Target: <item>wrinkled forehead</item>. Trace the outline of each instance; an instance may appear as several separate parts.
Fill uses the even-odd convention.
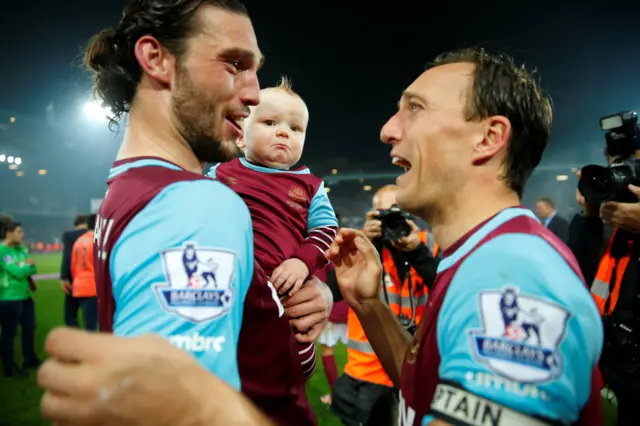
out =
[[[260,67],[265,60],[259,48],[255,32],[251,22],[247,16],[218,8],[213,6],[204,6],[199,10],[197,18],[197,29],[191,40],[194,45],[204,48],[216,49],[221,56],[229,56],[228,59],[239,60],[252,60],[256,67]]]
[[[277,115],[285,116],[294,119],[304,122],[308,122],[309,114],[306,104],[299,96],[290,94],[280,89],[269,88],[261,90],[259,106],[251,107],[251,114],[256,116]]]
[[[402,101],[407,101],[415,98],[426,104],[425,106],[440,109],[446,109],[465,106],[473,83],[473,75],[475,67],[473,64],[461,62],[436,66],[425,71],[407,88],[403,95]]]

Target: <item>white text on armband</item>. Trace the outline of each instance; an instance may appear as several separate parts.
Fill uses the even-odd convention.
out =
[[[455,424],[462,424],[472,426],[509,426],[513,425],[524,426],[548,426],[549,424],[541,420],[516,411],[504,406],[451,385],[439,383],[431,406],[430,414],[439,419]]]

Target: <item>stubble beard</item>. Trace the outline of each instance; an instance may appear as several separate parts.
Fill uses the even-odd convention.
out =
[[[182,65],[177,64],[177,75],[176,92],[173,98],[172,107],[178,131],[189,145],[197,158],[200,162],[217,163],[226,162],[237,156],[239,151],[235,141],[225,141],[221,134],[224,118],[220,110],[219,103],[215,95],[208,95],[205,90],[198,90],[188,72]]]

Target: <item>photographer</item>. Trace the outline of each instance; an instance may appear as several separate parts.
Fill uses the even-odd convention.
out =
[[[422,317],[429,287],[434,283],[438,262],[438,248],[428,231],[421,231],[405,212],[397,208],[395,201],[397,189],[396,185],[389,185],[380,189],[373,198],[373,210],[367,214],[364,232],[377,248],[384,268],[384,279],[379,292],[399,320],[413,334]],[[347,322],[348,336],[348,359],[343,376],[334,384],[332,408],[346,426],[357,425],[395,425],[397,421],[398,399],[393,385],[368,342],[361,325],[353,311],[349,309]]]
[[[575,196],[583,210],[572,221],[569,234],[569,244],[579,263],[587,283],[591,283],[591,292],[603,319],[605,341],[600,366],[604,381],[617,396],[618,426],[637,424],[635,403],[640,392],[640,305],[638,281],[638,264],[640,256],[640,188],[630,184],[635,183],[625,171],[634,166],[634,158],[640,158],[636,113],[627,113],[626,120],[624,114],[620,114],[615,128],[606,127],[606,118],[601,120],[601,127],[607,132],[607,157],[609,168],[592,165],[584,168],[579,174],[580,182]],[[608,181],[614,185],[602,184]]]

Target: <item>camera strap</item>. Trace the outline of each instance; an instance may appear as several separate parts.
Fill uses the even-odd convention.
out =
[[[398,303],[399,309],[396,317],[403,321],[409,320],[408,327],[415,326],[415,319],[416,311],[414,290],[411,274],[411,267],[404,257],[393,246],[383,245],[389,252],[393,261],[398,279],[398,284],[395,283],[390,273],[383,267],[384,280],[383,285],[383,292],[386,304],[390,307],[390,300],[387,287],[388,282],[393,283],[398,289]],[[403,313],[403,292],[406,280],[408,284],[409,301],[411,314],[408,318]],[[398,268],[399,264],[402,269],[402,274]]]

